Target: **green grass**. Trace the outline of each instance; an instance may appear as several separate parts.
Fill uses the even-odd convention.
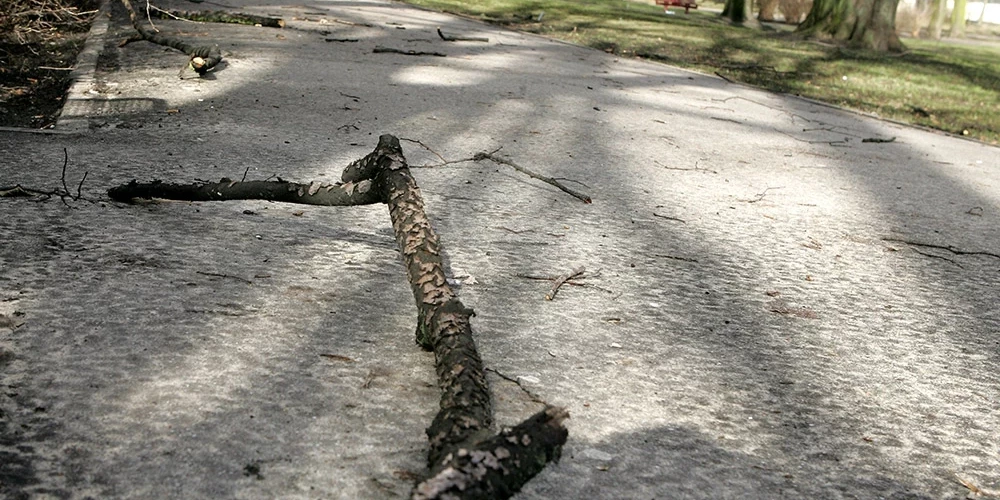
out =
[[[623,0],[408,0],[417,5],[479,18],[485,21],[580,44],[624,56],[644,57],[708,73],[719,73],[727,78],[779,92],[795,94],[905,122],[931,127],[993,144],[1000,144],[1000,38],[994,38],[992,44],[970,45],[906,39],[908,50],[905,54],[882,54],[851,50],[793,38],[784,30],[763,31],[731,26],[714,13],[702,11],[666,16],[661,7]],[[541,22],[537,22],[538,14],[545,12]]]

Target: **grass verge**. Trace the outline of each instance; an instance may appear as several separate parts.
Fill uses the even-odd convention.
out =
[[[993,144],[1000,144],[1000,40],[994,31],[992,40],[969,43],[937,42],[913,39],[905,40],[908,51],[902,54],[882,54],[850,50],[812,41],[797,40],[785,30],[770,28],[756,30],[729,25],[714,12],[693,11],[689,14],[664,15],[662,7],[625,0],[407,0],[414,5],[479,18],[484,21],[571,42],[623,56],[642,57],[710,73],[778,92],[794,94],[904,122],[926,126]]]

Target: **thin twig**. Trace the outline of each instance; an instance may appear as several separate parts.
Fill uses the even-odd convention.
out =
[[[673,167],[667,166],[663,164],[658,161],[654,160],[654,164],[662,168],[667,170],[688,171],[701,171],[708,172],[714,174],[718,174],[717,171],[705,168],[698,166],[701,160],[697,160],[694,167]]]
[[[196,271],[197,274],[208,276],[234,279],[252,285],[253,283],[252,281],[241,277],[220,273],[208,272],[200,271]]]
[[[155,26],[151,18],[151,15],[150,10],[151,6],[149,0],[147,0],[146,3],[146,11],[147,19],[151,27],[154,32],[159,32],[158,28]]]
[[[448,164],[448,160],[447,160],[441,155],[428,146],[422,142],[418,140],[400,137],[400,141],[401,140],[417,144],[429,152],[433,154],[439,158],[443,164]],[[467,159],[462,161],[468,161]]]
[[[575,268],[569,273],[561,276],[555,280],[549,293],[545,295],[545,299],[550,301],[554,299],[559,289],[566,281],[579,276],[585,272],[585,268],[581,266],[576,268]]]
[[[663,258],[693,263],[698,263],[698,259],[677,256],[665,254],[653,254],[653,257]]]
[[[914,247],[913,251],[918,254],[933,258],[944,260],[957,266],[964,269],[964,266],[963,266],[954,260],[946,257],[926,252],[920,250]]]
[[[653,212],[652,214],[653,216],[669,220],[671,220],[679,222],[686,224],[686,221],[676,217],[668,216],[660,214]]]
[[[74,197],[74,201],[79,201],[82,197],[82,187],[89,173],[89,171],[85,171],[85,172],[82,178],[77,187],[77,194],[75,198]]]
[[[763,191],[759,193],[752,199],[744,199],[738,200],[748,203],[756,203],[762,201],[768,192],[773,189],[782,189],[782,187],[766,187]]]
[[[557,188],[579,199],[585,203],[592,203],[592,199],[587,195],[576,191],[567,187],[555,179],[541,175],[523,167],[508,159],[497,156],[492,153],[480,152],[473,157],[476,162],[484,159],[488,159],[494,162],[507,165],[530,177],[540,180]]]
[[[503,379],[513,383],[519,387],[522,391],[530,397],[533,402],[544,404],[548,404],[536,394],[525,387],[521,383],[517,378],[511,377],[495,369],[486,367],[484,371],[492,372]]]
[[[68,187],[66,183],[66,174],[68,163],[68,152],[67,148],[64,148],[64,163],[62,167],[61,178],[62,185],[65,193],[69,193]]]
[[[738,83],[733,80],[727,77],[720,73],[721,72],[716,71],[714,74],[729,83],[733,84]]]
[[[391,53],[414,56],[425,56],[446,57],[447,55],[443,53],[430,51],[402,50],[389,47],[377,46],[373,49],[373,53]]]
[[[730,122],[742,125],[744,125],[744,122],[738,121],[738,120],[720,117],[713,117],[715,116],[709,118],[714,120]]]
[[[917,247],[931,248],[943,250],[950,252],[955,255],[974,255],[987,256],[1000,259],[1000,254],[982,251],[970,251],[962,250],[950,245],[941,245],[925,243],[895,238],[882,238],[883,241],[902,243]]]
[[[507,231],[514,234],[520,234],[530,232],[534,232],[534,229],[515,230],[502,226],[493,226],[497,229],[499,229]]]

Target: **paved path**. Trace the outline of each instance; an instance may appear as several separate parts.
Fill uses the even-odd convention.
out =
[[[288,18],[286,30],[159,21],[161,27],[221,45],[227,63],[205,79],[178,80],[185,56],[142,42],[116,48],[126,29],[113,19],[95,77],[76,93],[58,135],[0,132],[0,185],[59,186],[64,147],[69,155],[66,182],[92,199],[128,179],[241,179],[336,180],[343,166],[371,150],[382,132],[419,141],[450,161],[497,149],[522,166],[559,178],[594,197],[590,206],[502,165],[466,162],[415,171],[467,305],[476,308],[474,325],[485,364],[546,401],[570,408],[570,437],[562,459],[530,483],[519,498],[962,498],[970,492],[959,480],[1000,490],[1000,285],[1000,156],[996,148],[870,119],[661,65],[626,59],[398,4],[366,1],[271,5],[229,0],[241,10]],[[0,199],[0,497],[25,498],[399,498],[423,469],[426,428],[438,404],[432,360],[411,341],[415,314],[384,207],[322,209],[256,202],[119,204]],[[539,408],[525,390],[491,373],[499,422],[509,424]],[[519,275],[554,275],[585,265],[590,287],[565,286],[553,302],[542,299],[551,284]],[[412,165],[441,163],[439,158],[413,142],[403,142]],[[371,53],[376,46],[447,53],[447,58]],[[489,43],[440,41],[434,29],[489,38]]]

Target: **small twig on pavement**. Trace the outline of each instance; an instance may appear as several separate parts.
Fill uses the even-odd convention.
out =
[[[710,117],[710,119],[718,120],[719,121],[724,121],[743,125],[746,123],[737,120],[728,118],[720,117]]]
[[[762,201],[768,192],[773,189],[781,189],[784,187],[766,187],[763,191],[759,193],[752,199],[742,199],[738,200],[748,203],[756,203]]]
[[[929,257],[944,260],[957,266],[964,269],[964,266],[963,266],[954,260],[946,257],[926,252],[920,250],[916,248],[911,249],[916,253]]]
[[[544,404],[547,404],[542,398],[524,386],[519,379],[507,375],[495,369],[486,367],[484,371],[492,372],[503,379],[513,383],[519,387],[524,393],[530,397],[533,402]]]
[[[996,497],[1000,497],[1000,491],[983,488],[979,487],[971,481],[959,476],[958,473],[954,473],[956,480],[963,486],[970,490],[970,496],[974,495],[977,497],[981,496]]]
[[[673,167],[667,166],[659,162],[654,160],[654,164],[662,168],[667,170],[688,171],[699,171],[708,172],[714,174],[718,174],[717,171],[705,168],[698,166],[701,160],[697,160],[694,167]]]
[[[557,188],[579,199],[585,203],[592,203],[592,199],[587,195],[579,192],[567,187],[555,179],[538,174],[528,169],[517,164],[511,160],[495,155],[495,151],[491,153],[481,152],[476,154],[473,159],[476,161],[480,161],[484,159],[488,159],[494,162],[507,165],[530,177],[540,180]]]
[[[77,194],[74,198],[74,201],[80,200],[82,197],[82,187],[89,173],[88,171],[85,171],[77,187]]]
[[[443,53],[430,51],[402,50],[389,47],[377,46],[373,49],[373,53],[393,53],[414,56],[425,56],[446,57],[447,55]]]
[[[428,146],[419,140],[401,137],[400,140],[410,142],[418,145],[439,158],[442,162],[441,165],[450,163],[444,157]],[[461,160],[464,161],[469,161],[467,160]]]
[[[68,166],[68,150],[64,147],[64,161],[61,172],[61,180],[62,188],[58,187],[47,191],[33,188],[25,187],[19,184],[12,186],[0,186],[0,197],[25,197],[40,196],[44,197],[41,201],[47,200],[54,196],[58,196],[67,207],[71,207],[66,200],[68,198],[73,201],[83,201],[93,202],[84,198],[82,194],[82,189],[89,172],[85,172],[77,186],[75,196],[69,189],[66,178]]]
[[[574,190],[564,185],[560,180],[577,183],[585,186],[587,185],[579,181],[563,178],[553,178],[541,175],[522,166],[506,158],[501,157],[496,154],[503,147],[499,147],[489,152],[482,152],[476,153],[473,157],[456,160],[448,160],[428,146],[420,141],[413,139],[402,138],[400,139],[417,144],[436,156],[441,160],[441,163],[434,165],[411,165],[410,168],[429,168],[473,161],[478,162],[487,159],[497,163],[507,165],[524,174],[553,186],[579,199],[585,203],[592,203],[592,199],[587,195]]]
[[[670,259],[673,260],[677,260],[681,261],[694,263],[698,263],[697,259],[685,257],[677,256],[666,254],[652,254],[653,257]]]
[[[208,276],[233,279],[252,285],[253,283],[252,281],[241,277],[220,273],[208,272],[200,271],[196,271],[197,274]]]
[[[546,294],[545,299],[550,301],[554,299],[560,287],[567,281],[581,275],[585,272],[585,267],[581,266],[576,268],[575,268],[569,273],[561,276],[555,280],[549,293]]]
[[[987,256],[1000,259],[1000,254],[983,251],[970,251],[962,250],[950,245],[939,245],[894,238],[882,238],[883,241],[902,243],[912,246],[918,247],[938,249],[948,251],[955,255],[974,255]]]
[[[520,234],[530,232],[534,232],[534,230],[532,229],[515,230],[502,226],[493,226],[497,229],[499,229],[507,231],[514,234]]]
[[[675,221],[686,224],[686,221],[676,217],[668,216],[660,214],[653,212],[652,214],[653,216],[669,220]]]

